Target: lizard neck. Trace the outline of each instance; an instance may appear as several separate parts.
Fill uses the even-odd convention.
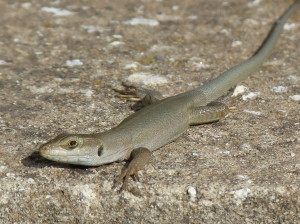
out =
[[[125,134],[118,130],[118,126],[107,131],[100,133],[94,134],[94,138],[102,145],[103,149],[103,154],[104,155],[98,156],[97,161],[98,165],[109,163],[117,161],[121,161],[128,158],[130,153],[133,148],[132,147],[132,140],[128,134]]]

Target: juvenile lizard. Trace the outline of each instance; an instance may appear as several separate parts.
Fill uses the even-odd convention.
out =
[[[116,179],[115,184],[122,182],[126,184],[129,177],[137,179],[137,172],[142,169],[149,162],[152,152],[157,149],[174,140],[187,130],[190,125],[202,124],[217,121],[225,116],[229,111],[228,107],[224,104],[215,100],[223,95],[230,89],[260,67],[270,54],[279,36],[284,24],[300,4],[300,0],[296,0],[282,15],[276,22],[262,45],[253,56],[240,64],[233,67],[201,87],[170,97],[163,99],[159,99],[154,95],[150,93],[147,97],[147,106],[126,118],[117,126],[103,133],[89,134],[61,134],[40,147],[40,154],[47,159],[63,163],[74,164],[88,166],[98,166],[104,164],[130,159],[129,164]]]

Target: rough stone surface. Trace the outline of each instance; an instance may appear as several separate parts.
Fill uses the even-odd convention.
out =
[[[300,9],[290,21],[272,55],[262,68],[242,83],[249,88],[245,94],[260,92],[256,97],[244,100],[238,95],[231,102],[238,110],[218,123],[192,127],[176,141],[156,151],[151,162],[141,174],[141,183],[130,183],[130,189],[121,193],[111,188],[114,179],[119,173],[124,163],[115,163],[99,167],[85,168],[58,164],[41,158],[37,152],[38,146],[61,132],[88,133],[104,131],[117,124],[132,112],[129,108],[130,103],[118,98],[112,89],[118,86],[132,74],[142,72],[164,77],[169,82],[147,87],[163,92],[166,96],[186,91],[203,83],[250,56],[260,45],[274,21],[289,5],[291,1],[275,0],[254,1],[240,0],[154,1],[150,0],[138,1],[131,0],[117,1],[86,1],[72,0],[42,1],[36,0],[20,1],[0,0],[0,7],[0,143],[0,223],[299,223],[300,217],[300,130],[299,102],[290,97],[300,93],[300,53]],[[282,92],[271,91],[274,86],[285,86],[288,91]],[[137,24],[123,22],[134,19]]]

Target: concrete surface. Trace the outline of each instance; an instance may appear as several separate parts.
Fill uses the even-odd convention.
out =
[[[289,21],[273,54],[260,70],[241,84],[249,88],[243,94],[233,98],[232,105],[238,110],[218,123],[192,127],[178,140],[156,151],[151,162],[141,174],[139,183],[130,182],[130,191],[119,193],[111,188],[114,179],[119,173],[124,163],[115,163],[99,167],[85,168],[58,164],[41,158],[37,152],[38,146],[61,132],[88,133],[104,131],[117,124],[132,112],[130,108],[131,103],[118,98],[112,89],[120,86],[122,81],[136,73],[146,74],[146,81],[153,76],[158,83],[141,81],[149,87],[162,92],[166,96],[186,91],[203,83],[250,56],[260,45],[274,21],[289,5],[291,1],[276,0],[184,1],[149,0],[137,1],[132,0],[116,1],[101,0],[97,1],[61,0],[51,1],[17,1],[0,0],[0,133],[0,223],[300,223],[300,217],[300,130],[299,108],[300,80],[300,9]]]

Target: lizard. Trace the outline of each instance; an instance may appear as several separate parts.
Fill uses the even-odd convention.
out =
[[[123,182],[122,186],[126,187],[129,177],[138,180],[138,171],[142,170],[152,157],[152,152],[173,141],[181,135],[192,125],[196,125],[214,122],[219,120],[229,113],[230,109],[225,103],[218,101],[220,97],[259,68],[267,59],[270,55],[286,22],[300,4],[300,0],[296,0],[291,5],[279,18],[274,24],[265,40],[261,46],[250,58],[226,71],[214,79],[203,85],[192,90],[173,96],[162,99],[160,95],[149,92],[142,102],[145,106],[141,109],[126,118],[118,125],[105,132],[90,134],[61,134],[43,145],[39,149],[40,155],[45,158],[57,162],[87,166],[98,166],[118,161],[129,160],[129,162],[115,180],[115,186]]]

